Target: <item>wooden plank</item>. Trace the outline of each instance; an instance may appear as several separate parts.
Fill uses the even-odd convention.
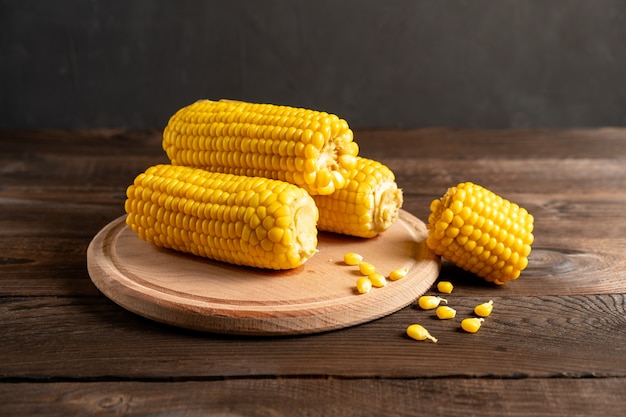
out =
[[[0,411],[3,415],[61,417],[92,415],[117,415],[134,416],[157,415],[180,416],[198,415],[295,416],[389,416],[425,415],[445,417],[462,413],[469,416],[519,417],[538,416],[569,417],[619,417],[623,415],[626,378],[554,379],[468,379],[450,378],[448,379],[375,380],[349,379],[248,379],[176,382],[71,382],[0,384]]]
[[[107,155],[123,157],[129,154],[139,154],[138,149],[153,155],[160,154],[164,151],[159,147],[161,139],[161,129],[77,129],[73,130],[53,129],[0,129],[0,138],[3,144],[3,151],[2,156],[13,154],[19,154],[23,156],[42,154],[56,154],[70,156],[103,156],[102,150],[107,149]]]
[[[159,145],[160,140],[158,131],[96,130],[86,131],[39,130],[35,131],[5,131],[0,131],[1,148],[0,159],[0,260],[3,278],[0,294],[5,296],[34,295],[95,295],[100,294],[87,278],[85,254],[89,240],[107,223],[122,214],[125,188],[143,165],[162,161],[166,159]]]
[[[356,327],[314,335],[270,338],[262,337],[226,336],[182,330],[153,322],[130,313],[102,297],[96,298],[4,298],[0,308],[3,342],[0,346],[0,374],[5,378],[48,379],[53,378],[104,378],[114,376],[130,379],[155,378],[212,378],[275,375],[289,376],[378,377],[406,378],[451,376],[512,378],[521,377],[626,377],[626,295],[508,297],[496,296],[495,291],[485,290],[481,297],[461,297],[454,293],[447,296],[448,304],[457,309],[457,318],[450,321],[437,319],[432,311],[423,311],[412,305],[384,318]],[[474,305],[494,299],[494,311],[477,334],[467,334],[459,329],[460,319],[471,316]],[[412,341],[405,334],[406,326],[420,322],[440,341],[436,343]]]
[[[447,158],[419,159],[381,158],[396,174],[399,186],[408,191],[410,196],[423,194],[438,196],[444,193],[446,188],[465,181],[471,181],[483,185],[491,190],[525,205],[534,204],[538,206],[546,200],[555,200],[561,198],[587,197],[587,201],[592,200],[590,195],[609,195],[621,189],[626,183],[624,160],[614,159],[599,159],[565,160],[558,158],[549,158],[537,160],[527,160],[499,159],[493,162],[491,154],[487,153],[478,159],[470,161],[461,161]],[[532,198],[536,196],[541,198],[536,203]]]
[[[87,274],[85,252],[90,239],[107,223],[121,215],[125,188],[136,173],[151,164],[165,161],[158,131],[93,130],[89,131],[0,131],[0,337],[0,415],[78,415],[125,411],[130,415],[166,413],[185,416],[195,410],[226,414],[336,415],[410,415],[421,409],[432,414],[504,415],[609,416],[623,414],[626,373],[626,264],[626,239],[623,234],[626,176],[626,128],[595,129],[490,131],[461,129],[361,130],[354,133],[363,155],[379,158],[393,168],[405,193],[405,210],[425,221],[429,203],[458,181],[473,180],[528,208],[535,217],[535,243],[529,266],[520,279],[501,287],[492,286],[444,262],[440,277],[454,282],[454,293],[446,297],[459,314],[454,321],[442,321],[412,305],[386,317],[356,327],[309,336],[266,338],[199,333],[158,324],[120,308],[96,291]],[[493,298],[496,308],[477,334],[469,335],[459,330],[460,319],[471,315],[473,305]],[[413,341],[403,333],[415,321],[424,325],[440,340],[437,344]]]
[[[626,149],[623,144],[626,139],[626,129],[622,127],[610,128],[578,129],[465,129],[443,128],[405,129],[359,129],[354,132],[354,140],[362,144],[361,153],[371,156],[383,156],[387,158],[426,159],[440,158],[472,161],[489,155],[494,159],[510,159],[514,158],[527,160],[549,158],[622,159],[626,158]]]

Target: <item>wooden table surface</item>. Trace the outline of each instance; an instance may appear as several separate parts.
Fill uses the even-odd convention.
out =
[[[404,209],[425,222],[431,201],[457,182],[474,181],[527,208],[535,216],[535,241],[527,269],[517,281],[494,287],[444,262],[439,278],[452,281],[456,290],[446,298],[456,307],[460,318],[471,314],[472,306],[492,298],[496,309],[476,335],[459,331],[459,320],[442,321],[413,305],[372,322],[332,332],[300,336],[261,337],[208,334],[162,325],[129,312],[99,293],[87,273],[86,248],[99,229],[123,214],[125,187],[147,166],[167,160],[160,147],[160,132],[115,130],[67,131],[0,131],[0,415],[76,416],[80,415],[345,416],[471,415],[488,416],[623,416],[626,402],[626,128],[564,130],[508,130],[492,131],[456,129],[358,130],[354,133],[363,155],[383,161],[394,170],[405,197]],[[439,338],[439,343],[418,342],[404,336],[407,325],[420,322]]]

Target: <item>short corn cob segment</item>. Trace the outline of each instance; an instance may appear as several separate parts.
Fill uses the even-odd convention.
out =
[[[345,173],[354,167],[358,146],[353,140],[353,134],[346,121],[334,115],[312,110],[268,104],[260,104],[226,100],[215,101],[201,100],[179,110],[171,117],[163,135],[163,148],[173,164],[199,167],[211,171],[279,179],[305,188],[311,195],[329,194],[345,185]]]
[[[460,267],[482,277],[487,281],[499,284],[518,278],[521,271],[526,268],[534,237],[532,233],[534,219],[526,210],[486,189],[469,181],[450,188],[441,199],[434,200],[430,205],[431,213],[428,220],[428,232],[427,245],[437,254],[449,260]]]
[[[318,226],[320,230],[367,238],[373,237],[386,230],[397,220],[399,211],[403,202],[402,190],[397,187],[394,174],[388,167],[377,161],[357,156],[356,159],[357,163],[355,168],[349,173],[345,187],[329,195],[322,195],[313,196],[318,208],[320,215]]]
[[[141,238],[158,246],[230,263],[277,270],[294,268],[302,264],[316,252],[317,240],[316,224],[318,212],[313,200],[306,191],[294,185],[281,181],[255,177],[243,177],[230,174],[214,173],[189,167],[166,165],[155,165],[136,177],[133,184],[128,187],[125,208],[127,215],[126,222]]]

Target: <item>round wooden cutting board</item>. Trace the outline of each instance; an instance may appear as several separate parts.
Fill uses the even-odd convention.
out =
[[[250,335],[280,335],[313,333],[342,328],[370,321],[392,313],[408,305],[429,289],[437,278],[440,268],[439,258],[427,248],[425,241],[427,233],[424,223],[402,209],[398,221],[387,231],[374,239],[363,239],[328,233],[319,233],[318,252],[302,266],[290,271],[273,271],[236,266],[159,248],[140,239],[125,223],[125,216],[116,219],[102,229],[91,242],[87,252],[88,270],[94,284],[106,296],[126,309],[155,321],[190,329],[220,333]],[[359,276],[358,267],[345,265],[343,255],[347,252],[358,252],[386,276],[393,269],[409,267],[408,275],[397,281],[389,281],[386,287],[373,289],[369,294],[357,294],[355,285]]]

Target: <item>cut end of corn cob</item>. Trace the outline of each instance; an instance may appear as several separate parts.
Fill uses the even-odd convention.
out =
[[[450,188],[442,198],[433,201],[430,206],[431,212],[427,225],[429,233],[427,244],[435,253],[449,260],[458,266],[496,284],[503,284],[520,276],[520,272],[526,268],[534,237],[532,233],[534,219],[526,210],[486,189],[469,181]]]
[[[133,184],[128,187],[125,208],[127,214],[126,223],[143,239],[158,246],[234,264],[279,270],[294,268],[301,265],[316,252],[318,211],[313,200],[307,192],[301,188],[285,182],[271,179],[210,172],[190,167],[167,165],[155,165],[136,177]]]
[[[377,161],[357,156],[355,168],[349,172],[345,187],[329,195],[323,195],[313,196],[320,212],[320,218],[318,226],[320,230],[367,238],[374,237],[388,229],[397,220],[403,201],[402,190],[397,187],[394,174],[388,167]]]
[[[170,119],[163,133],[163,148],[173,164],[197,167],[216,172],[222,172],[246,176],[256,176],[282,180],[303,187],[312,195],[326,195],[345,186],[345,175],[356,166],[355,158],[358,153],[358,145],[353,140],[353,133],[346,121],[332,114],[294,107],[226,100],[215,101],[200,100],[177,111]]]

